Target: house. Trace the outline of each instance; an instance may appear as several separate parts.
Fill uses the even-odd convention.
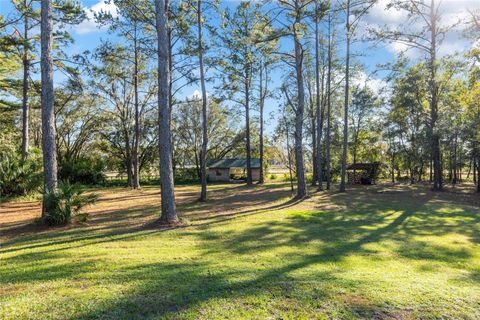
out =
[[[246,167],[247,169],[246,159],[222,159],[220,160],[211,160],[207,161],[207,165],[208,173],[207,177],[209,182],[229,182],[233,180],[246,180]],[[257,158],[252,158],[251,161],[252,174],[252,178],[254,181],[258,181],[260,177],[260,160]]]
[[[371,163],[354,163],[347,167],[348,173],[348,184],[362,184],[364,185],[375,184],[380,170],[381,163],[377,162]]]

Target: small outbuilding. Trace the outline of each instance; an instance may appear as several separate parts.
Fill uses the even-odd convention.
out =
[[[222,159],[220,160],[211,160],[207,161],[207,165],[208,173],[207,177],[209,182],[229,182],[233,180],[246,180],[246,172],[247,166],[246,159]],[[252,178],[254,181],[258,181],[260,177],[260,160],[257,158],[252,158],[251,161],[252,174]]]
[[[347,167],[348,173],[348,184],[359,184],[366,185],[375,184],[378,176],[381,163],[379,162],[374,162],[372,163],[356,163],[352,164]]]

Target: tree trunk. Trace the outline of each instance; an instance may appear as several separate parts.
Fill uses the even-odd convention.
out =
[[[245,87],[245,110],[246,124],[245,122],[246,128],[246,168],[246,181],[248,186],[251,186],[253,183],[251,165],[251,154],[250,119],[250,85],[249,80],[250,68],[251,67],[247,66],[246,74]]]
[[[341,175],[340,192],[345,192],[345,187],[347,158],[348,138],[348,120],[349,88],[349,77],[350,43],[350,6],[350,0],[347,0],[346,26],[347,33],[346,54],[345,80],[345,90],[344,113],[344,117],[343,140],[343,145],[342,162]]]
[[[318,191],[323,191],[323,181],[322,162],[321,151],[323,124],[322,126],[323,121],[321,112],[320,107],[320,81],[319,50],[319,36],[318,5],[318,1],[316,1],[315,28],[315,71],[316,93],[316,118],[317,126],[316,149],[316,171],[318,179]],[[322,76],[322,90],[323,88],[323,84],[324,76]]]
[[[200,158],[201,166],[201,190],[200,201],[207,201],[207,182],[206,161],[208,140],[207,117],[207,96],[205,80],[204,63],[203,59],[202,28],[202,0],[197,0],[197,17],[198,39],[198,54],[200,70],[200,78],[202,94],[202,143],[201,160]]]
[[[167,0],[155,0],[156,14],[156,26],[158,46],[158,97],[159,119],[159,144],[160,166],[161,204],[161,214],[160,221],[163,223],[173,223],[178,221],[178,217],[176,211],[174,189],[172,142],[170,123],[171,112],[170,95],[170,52],[168,29]]]
[[[127,181],[127,186],[133,188],[134,175],[133,172],[133,158],[131,155],[127,157],[126,163]]]
[[[430,62],[430,85],[431,101],[430,99],[431,117],[430,122],[433,163],[433,190],[440,191],[443,189],[442,167],[440,156],[440,138],[436,128],[436,124],[438,116],[438,106],[436,76],[437,65],[436,56],[436,33],[437,29],[436,24],[437,20],[436,17],[435,0],[431,0],[430,11],[430,23],[431,39]]]
[[[139,158],[140,134],[140,120],[138,84],[138,56],[137,33],[137,25],[134,21],[134,35],[133,39],[134,43],[134,79],[135,119],[135,135],[133,153],[133,159],[132,163],[133,169],[132,180],[132,188],[136,189],[140,188],[140,181]]]
[[[474,156],[472,160],[473,162],[472,167],[473,165],[473,181],[475,185],[477,182],[477,164],[475,156]]]
[[[56,192],[57,186],[57,170],[56,147],[56,134],[55,125],[54,102],[53,65],[52,53],[53,37],[52,29],[53,25],[52,18],[52,4],[51,0],[45,0],[41,2],[41,85],[42,125],[42,148],[43,154],[44,184],[45,192],[52,193]],[[49,207],[44,193],[42,213],[42,218],[45,218],[52,208]]]
[[[391,167],[392,165],[391,172],[391,179],[392,183],[395,183],[395,156],[394,152],[392,152],[391,161]]]
[[[23,65],[23,79],[22,102],[22,161],[26,160],[28,156],[29,142],[29,108],[28,103],[29,81],[29,71],[30,63],[28,53],[29,49],[28,34],[28,14],[26,13],[27,9],[27,2],[28,1],[24,0],[24,38],[22,63]]]
[[[331,76],[332,58],[331,23],[331,12],[329,12],[328,25],[328,59],[327,82],[327,121],[326,144],[326,189],[330,191],[331,183]]]
[[[260,99],[259,103],[260,119],[260,134],[259,138],[260,158],[260,165],[259,184],[263,184],[265,180],[264,177],[264,107],[265,99],[264,90],[268,90],[263,87],[263,67],[265,67],[265,81],[268,81],[267,77],[266,68],[268,67],[260,65],[260,76],[259,80],[260,86]]]
[[[298,104],[296,109],[295,122],[295,153],[297,177],[297,198],[302,198],[306,196],[307,192],[304,169],[303,152],[303,131],[304,109],[304,102],[305,96],[303,74],[303,49],[300,42],[299,36],[295,28],[294,35],[295,59],[296,78],[297,86],[297,93]],[[299,8],[297,8],[296,20],[296,24],[300,25],[300,17]]]
[[[289,171],[290,181],[291,193],[293,196],[294,189],[293,182],[292,165],[292,161],[290,151],[289,132],[289,125],[286,120],[286,118],[284,115],[286,130],[286,135],[287,151],[287,155]]]
[[[453,173],[452,182],[454,185],[458,183],[458,177],[457,172],[458,174],[457,167],[457,152],[458,136],[456,132],[455,134],[454,146],[453,155],[453,164],[452,162]]]
[[[476,178],[477,188],[477,192],[480,193],[480,156],[477,156],[477,167],[476,165],[477,173]]]
[[[310,111],[311,128],[312,142],[312,166],[313,170],[312,175],[312,181],[311,185],[313,186],[317,186],[318,177],[317,146],[317,116],[316,109],[314,109],[314,100],[312,96],[310,95],[312,94],[310,89],[309,88],[310,102],[311,106]],[[307,84],[307,88],[311,87]]]

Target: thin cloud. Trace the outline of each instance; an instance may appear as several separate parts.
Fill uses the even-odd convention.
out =
[[[95,32],[99,32],[103,31],[105,27],[102,27],[97,24],[94,19],[94,13],[105,12],[110,13],[114,17],[118,15],[117,9],[116,5],[112,2],[108,3],[104,0],[100,0],[99,2],[89,8],[88,7],[85,9],[87,17],[87,19],[78,25],[74,29],[77,34],[82,35]]]

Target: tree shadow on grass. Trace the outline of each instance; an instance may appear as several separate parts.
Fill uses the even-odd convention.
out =
[[[113,241],[125,240],[140,236],[173,229],[193,227],[206,227],[214,224],[226,222],[239,217],[262,213],[268,211],[289,208],[301,202],[301,200],[290,199],[267,207],[263,206],[254,209],[240,210],[227,213],[223,212],[189,216],[193,225],[184,225],[179,227],[159,226],[155,223],[157,218],[157,209],[152,207],[134,206],[129,209],[113,211],[108,214],[97,215],[93,217],[92,225],[86,224],[85,226],[65,227],[54,229],[31,225],[24,226],[28,232],[26,236],[3,242],[0,248],[0,254],[32,249],[38,249],[53,246],[57,247],[42,252],[58,251]],[[14,228],[5,234],[17,233],[23,229]],[[28,255],[28,252],[20,255]],[[272,202],[264,200],[265,203]],[[28,243],[26,246],[21,244]]]
[[[201,310],[205,303],[214,300],[226,305],[224,318],[228,317],[228,304],[233,303],[236,307],[255,308],[255,304],[268,307],[266,314],[280,314],[309,303],[318,303],[319,313],[323,312],[322,305],[339,299],[339,292],[332,285],[341,288],[359,288],[368,284],[340,277],[338,273],[309,269],[309,279],[302,279],[293,275],[295,271],[321,264],[341,261],[350,255],[367,255],[372,259],[377,258],[375,250],[366,245],[392,241],[396,243],[390,249],[404,259],[442,262],[451,265],[455,261],[468,262],[472,254],[467,250],[462,250],[418,240],[418,236],[442,236],[452,233],[464,234],[470,241],[478,243],[479,208],[466,207],[445,209],[445,203],[439,203],[437,198],[430,195],[415,195],[413,191],[405,195],[389,194],[373,197],[371,191],[360,189],[347,194],[331,194],[330,199],[337,209],[329,211],[308,210],[296,213],[292,211],[285,219],[262,221],[246,229],[234,230],[217,230],[206,225],[193,235],[199,238],[198,251],[201,255],[199,259],[192,262],[139,264],[129,267],[118,266],[116,272],[110,273],[104,281],[129,284],[130,290],[117,295],[110,300],[100,301],[93,308],[73,314],[69,319],[143,319],[174,318],[183,314],[194,318]],[[222,269],[221,260],[228,256],[243,259],[283,246],[293,249],[295,255],[282,254],[282,263],[256,270],[245,270],[241,265]],[[343,294],[340,301],[346,317],[353,315],[362,318],[386,318],[396,312],[372,302]],[[124,240],[150,234],[159,230],[135,231],[122,235],[116,230],[108,236],[101,233],[88,237],[76,235],[75,240],[58,250],[110,241]],[[57,278],[80,277],[91,271],[88,266],[81,266],[78,271],[68,264],[62,268],[70,272],[52,269],[50,275]],[[51,252],[15,257],[27,264],[39,259],[48,260],[59,256]],[[34,275],[23,274],[21,281],[37,280]],[[478,271],[471,273],[470,281],[478,281]],[[15,271],[6,274],[6,280],[15,278]],[[312,281],[318,281],[311,287],[300,280]],[[295,205],[288,201],[285,208]],[[302,252],[307,247],[314,250]],[[281,307],[287,300],[289,305]],[[83,240],[87,243],[74,243]]]
[[[418,239],[419,236],[433,236],[440,237],[450,234],[458,234],[466,236],[472,243],[479,243],[480,226],[480,209],[473,207],[462,207],[446,208],[444,203],[439,203],[436,196],[429,195],[417,196],[412,192],[402,196],[389,195],[373,199],[369,190],[362,189],[350,194],[331,194],[330,199],[339,209],[331,211],[310,211],[291,214],[289,219],[278,221],[273,220],[259,224],[245,230],[236,231],[228,230],[228,234],[218,231],[200,234],[204,239],[217,241],[217,245],[204,248],[210,255],[227,251],[242,255],[249,255],[268,251],[280,246],[295,247],[300,253],[302,248],[316,246],[318,252],[301,263],[298,268],[306,267],[305,261],[309,263],[332,262],[339,261],[351,254],[370,255],[375,259],[376,250],[366,245],[372,243],[380,243],[384,241],[394,241],[389,246],[393,253],[407,259],[444,262],[454,266],[456,262],[465,262],[472,258],[473,252],[469,249],[437,244]]]

